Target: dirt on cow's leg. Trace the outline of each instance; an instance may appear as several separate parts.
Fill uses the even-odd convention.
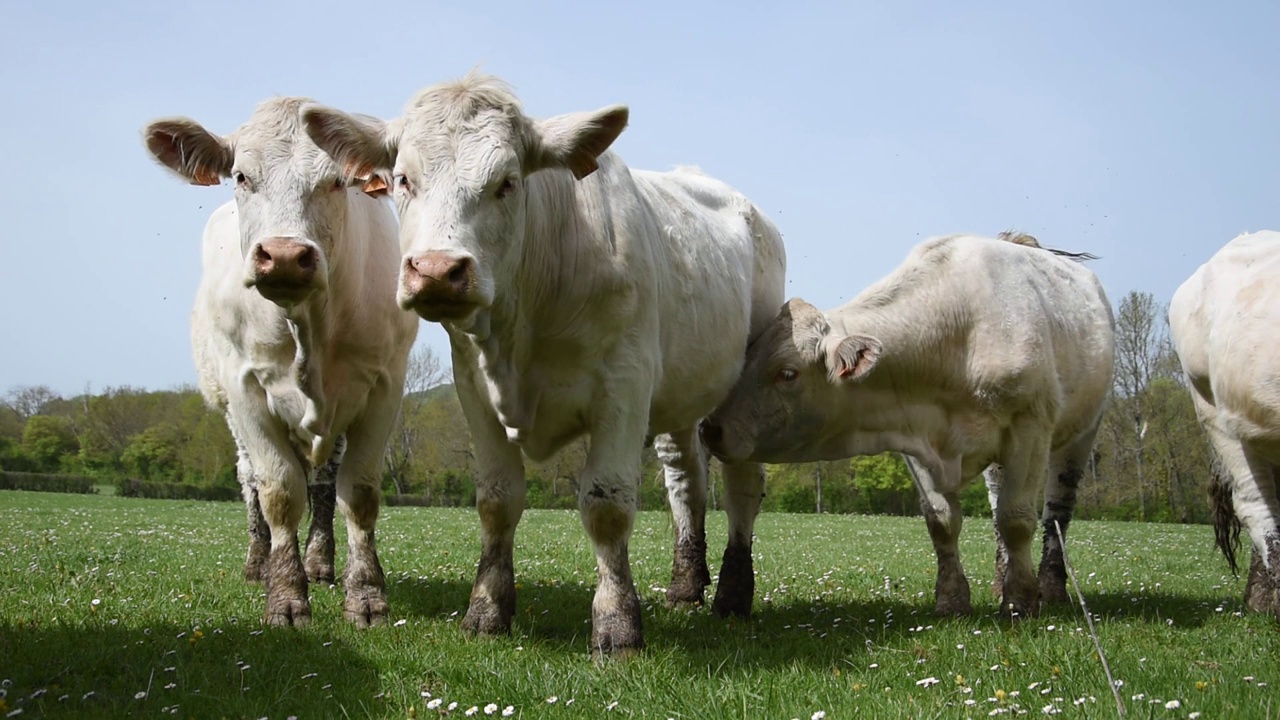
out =
[[[595,658],[625,656],[644,648],[641,609],[630,568],[628,546],[635,510],[635,483],[627,480],[614,483],[584,479],[579,498],[580,513],[584,527],[595,548],[598,584],[592,605],[592,622],[591,653]]]
[[[1002,597],[1003,593],[1004,580],[1008,570],[1008,552],[998,530],[993,526],[993,530],[995,537],[995,553],[994,576],[991,588],[993,596],[998,600]]]
[[[265,569],[265,581],[267,593],[267,602],[265,621],[268,625],[299,626],[307,624],[311,617],[307,579],[303,569],[296,539],[292,542],[272,546]]]
[[[720,569],[716,592],[712,607],[714,613],[721,617],[735,616],[743,618],[750,617],[754,598],[755,582],[752,555],[754,522],[764,497],[764,466],[753,463],[725,463],[724,468],[724,485],[723,502],[729,522],[728,541]]]
[[[675,542],[671,578],[666,591],[666,602],[671,606],[703,604],[705,588],[711,583],[706,558],[705,524],[707,481],[707,458],[694,429],[675,433],[658,435],[655,439],[654,448],[663,464],[663,470],[675,532]]]
[[[1008,549],[1008,568],[1006,572],[1000,606],[1001,615],[1007,619],[1016,620],[1037,617],[1039,610],[1039,584],[1032,565],[1030,551],[1031,540],[1035,526],[1035,513],[1031,507],[1007,508],[1002,507],[997,521],[1000,532]]]
[[[704,601],[705,588],[710,584],[710,575],[706,560],[706,548],[705,529],[690,537],[681,538],[677,542],[674,554],[671,580],[666,592],[666,599],[669,606],[692,605],[701,605]]]
[[[304,566],[309,581],[317,584],[332,585],[335,581],[335,542],[333,529],[336,497],[336,487],[331,475],[326,483],[323,475],[309,489],[312,517],[307,539]]]
[[[1067,575],[1062,544],[1057,534],[1056,528],[1051,527],[1051,521],[1045,523],[1044,530],[1042,555],[1038,571],[1038,581],[1040,602],[1054,604],[1070,603],[1070,597],[1067,592]],[[1065,538],[1066,525],[1064,522],[1062,529]]]
[[[1266,535],[1267,556],[1270,566],[1268,573],[1268,577],[1270,584],[1267,594],[1271,602],[1270,611],[1280,622],[1280,532],[1274,530]]]
[[[1052,467],[1045,490],[1045,500],[1042,514],[1043,536],[1043,548],[1038,574],[1040,603],[1067,603],[1071,600],[1067,590],[1067,574],[1062,543],[1065,538],[1076,507],[1078,489],[1083,476],[1084,465],[1090,453],[1094,436],[1090,435],[1069,452],[1067,456]]]
[[[516,606],[516,595],[513,558],[514,533],[523,510],[526,488],[524,478],[520,477],[507,483],[483,482],[477,487],[477,510],[480,516],[482,550],[468,607],[462,623],[463,631],[478,635],[499,635],[510,633]]]
[[[727,545],[723,555],[716,592],[712,607],[714,613],[720,617],[734,616],[745,619],[750,617],[753,605],[755,583],[751,545]]]
[[[348,555],[343,578],[344,592],[344,618],[361,628],[383,624],[388,620],[389,612],[385,587],[385,575],[376,552],[375,529],[379,509],[380,490],[374,485],[344,483],[339,496],[348,531]]]
[[[1254,551],[1252,555],[1244,593],[1246,607],[1253,612],[1267,613],[1272,611],[1272,605],[1275,594],[1268,571],[1263,563],[1260,552]]]
[[[959,508],[958,496],[954,493],[941,493],[934,491],[926,493],[921,502],[921,506],[935,551],[937,563],[937,576],[935,586],[935,614],[941,616],[966,616],[972,613],[970,587],[959,558],[958,541],[963,516]]]
[[[265,568],[270,549],[270,530],[262,513],[256,488],[246,486],[244,491],[248,521],[249,546],[243,572],[245,580],[252,583],[258,583],[265,580]]]

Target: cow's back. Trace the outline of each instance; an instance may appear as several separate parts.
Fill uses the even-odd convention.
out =
[[[1280,439],[1280,353],[1275,352],[1275,332],[1280,323],[1280,286],[1275,280],[1280,274],[1280,233],[1265,231],[1240,235],[1225,246],[1179,287],[1170,303],[1169,318],[1172,338],[1193,391],[1224,414],[1228,428],[1240,437]]]
[[[661,371],[652,402],[651,430],[659,432],[681,429],[711,411],[725,396],[740,373],[746,344],[767,325],[784,301],[785,253],[779,231],[747,198],[729,186],[694,169],[682,168],[669,172],[631,171],[638,191],[644,199],[652,224],[655,291],[659,316],[658,344],[661,352]]]

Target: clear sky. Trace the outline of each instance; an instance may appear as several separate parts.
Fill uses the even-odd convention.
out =
[[[1128,290],[1152,291],[1162,304],[1193,270],[1237,233],[1280,226],[1280,2],[1165,1],[718,3],[658,0],[638,2],[237,2],[205,3],[147,0],[102,2],[6,2],[0,10],[0,159],[0,216],[0,392],[17,384],[47,384],[63,395],[125,384],[156,389],[194,382],[187,319],[198,280],[200,235],[208,212],[231,197],[231,187],[191,188],[163,171],[145,153],[139,130],[155,116],[187,115],[224,134],[245,121],[256,103],[272,95],[305,95],[344,109],[392,118],[419,87],[460,76],[476,64],[512,83],[530,115],[540,117],[623,102],[631,106],[631,124],[613,148],[633,167],[657,170],[691,163],[741,189],[781,226],[789,254],[788,293],[832,308],[896,266],[914,243],[930,235],[1024,229],[1048,245],[1103,256],[1092,264],[1115,304]],[[447,339],[438,326],[423,322],[420,338],[448,360]]]

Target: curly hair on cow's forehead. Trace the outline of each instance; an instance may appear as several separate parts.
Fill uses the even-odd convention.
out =
[[[439,116],[434,120],[451,125],[464,122],[487,110],[497,110],[510,118],[522,115],[522,108],[510,84],[494,76],[483,74],[474,69],[460,80],[436,84],[419,91],[406,106],[405,115],[428,113]]]

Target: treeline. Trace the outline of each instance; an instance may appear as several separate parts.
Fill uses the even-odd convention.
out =
[[[207,409],[194,388],[154,391],[124,387],[63,398],[44,386],[12,388],[0,406],[0,470],[85,476],[123,488],[122,494],[138,494],[145,488],[168,484],[162,491],[171,497],[236,497],[235,448],[222,416]],[[1132,293],[1122,299],[1117,312],[1117,368],[1114,391],[1081,492],[1077,517],[1207,523],[1206,481],[1209,475],[1209,454],[1167,334],[1165,311],[1150,294]],[[390,504],[473,506],[475,465],[469,433],[456,396],[439,361],[428,348],[421,348],[411,357],[405,400],[386,451],[383,490]],[[842,461],[769,466],[764,511],[917,515],[918,500],[906,467],[896,455],[886,454]],[[575,508],[575,475],[585,462],[586,440],[576,441],[548,463],[527,465],[529,508]],[[644,450],[639,504],[646,509],[664,508],[667,499],[661,468],[652,449]],[[985,487],[979,478],[961,495],[966,515],[989,514]],[[721,485],[717,463],[713,461],[709,503],[716,509]]]

